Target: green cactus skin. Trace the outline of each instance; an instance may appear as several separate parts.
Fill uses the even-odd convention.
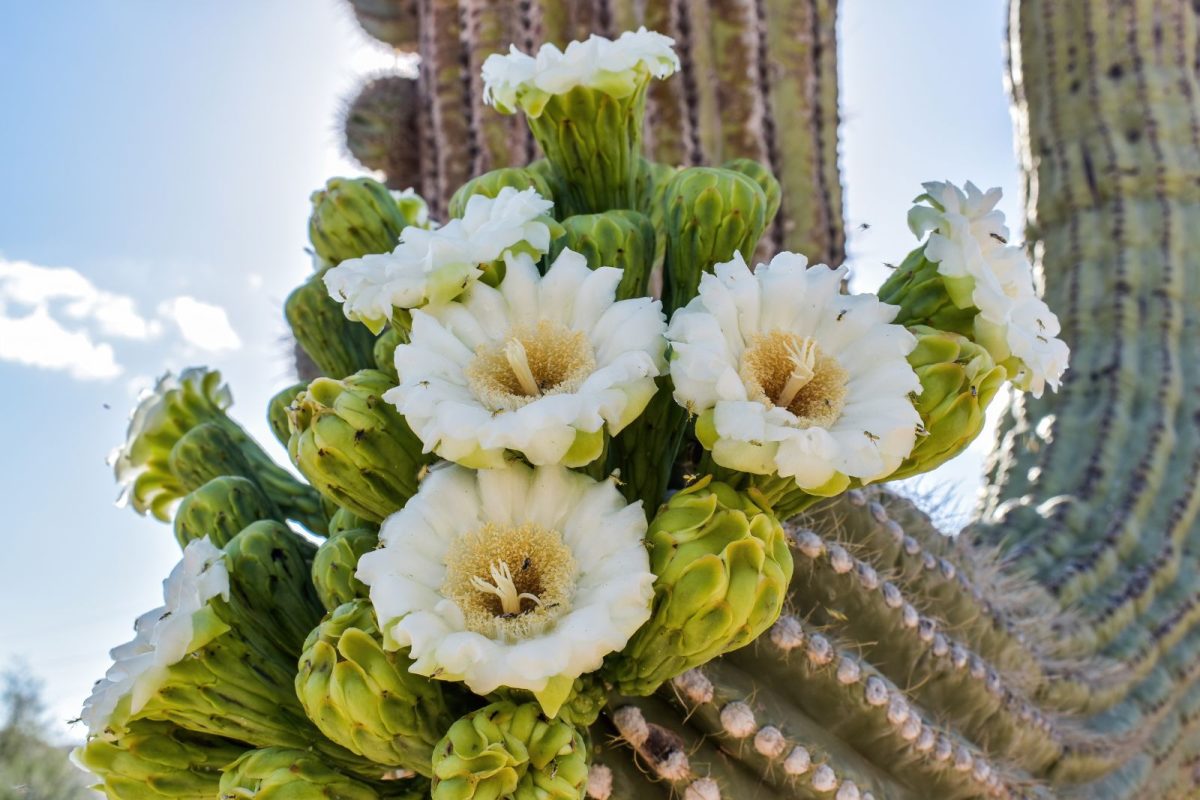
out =
[[[420,184],[420,194],[428,198],[431,187],[422,180],[422,151],[419,82],[408,76],[393,73],[374,77],[364,84],[354,99],[347,103],[342,120],[342,129],[348,154],[365,169],[382,172],[390,189],[402,190]]]
[[[222,769],[245,753],[245,746],[229,740],[198,734],[168,723],[147,721],[130,724],[129,730],[111,740],[96,737],[74,751],[73,759],[95,775],[100,781],[93,788],[115,800],[212,800],[217,794]]]
[[[371,605],[367,600],[354,600],[332,610],[306,640],[295,681],[296,693],[309,716],[327,737],[379,764],[432,775],[430,761],[434,746],[454,721],[443,696],[443,683],[408,672],[412,662],[402,653],[385,651]]]
[[[354,577],[360,555],[377,548],[379,543],[378,532],[365,528],[353,528],[332,533],[317,549],[312,566],[312,579],[318,596],[327,611],[332,611],[343,604],[356,599],[365,599],[368,595],[367,587]]]
[[[363,370],[340,381],[324,378],[316,380],[299,396],[289,413],[293,432],[289,444],[289,453],[294,464],[324,496],[358,516],[376,523],[400,508],[416,492],[418,474],[433,459],[423,452],[420,440],[410,431],[403,418],[381,395],[393,385],[385,374],[373,370]]]
[[[313,276],[291,293],[285,302],[285,316],[295,339],[312,360],[321,374],[335,378],[343,378],[361,369],[375,367],[374,352],[375,337],[365,325],[346,318],[339,303],[331,298],[325,286],[322,273]]]
[[[591,269],[607,266],[624,270],[617,292],[618,300],[645,296],[654,259],[656,237],[655,228],[647,216],[637,211],[622,209],[602,213],[570,216],[561,221],[565,233],[553,242],[547,261],[551,263],[566,248],[584,255]]]
[[[350,0],[350,5],[359,24],[367,34],[401,51],[410,51],[416,48],[418,33],[418,17],[416,0]]]
[[[177,510],[173,524],[175,537],[181,548],[185,548],[190,541],[206,537],[215,545],[222,548],[248,525],[261,520],[283,521],[282,514],[266,494],[251,480],[238,475],[227,475],[212,479],[184,497]]]

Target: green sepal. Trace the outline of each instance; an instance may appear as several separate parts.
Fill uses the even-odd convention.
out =
[[[274,394],[268,404],[268,424],[277,441],[286,449],[290,436],[290,424],[288,420],[288,409],[294,401],[296,396],[307,387],[307,382],[301,381],[285,388]]]

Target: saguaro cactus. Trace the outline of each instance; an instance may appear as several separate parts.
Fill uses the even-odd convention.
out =
[[[763,240],[763,254],[782,248],[807,253],[814,259],[837,266],[844,258],[842,198],[837,158],[838,94],[837,82],[836,0],[571,0],[352,0],[350,4],[366,32],[395,48],[420,54],[419,78],[372,78],[349,105],[345,121],[350,152],[367,168],[383,170],[392,188],[416,187],[438,216],[445,212],[451,193],[470,176],[503,166],[522,166],[538,157],[536,143],[521,120],[500,115],[483,105],[483,85],[479,78],[482,59],[513,44],[529,52],[548,41],[560,46],[593,33],[609,36],[643,25],[674,38],[682,66],[680,79],[649,86],[645,134],[647,155],[659,162],[681,165],[718,165],[735,158],[749,158],[767,165],[782,185],[783,206]],[[388,80],[398,85],[387,95],[401,102],[379,107]]]
[[[808,230],[836,205],[829,190],[804,214],[773,136],[787,107],[775,59],[788,59],[799,85],[837,91],[822,48],[793,50],[802,18],[811,42],[832,42],[832,7],[817,2],[501,3],[356,3],[365,24],[399,43],[420,40],[422,105],[422,180],[441,228],[403,227],[394,252],[352,254],[320,275],[349,324],[383,328],[372,353],[385,370],[326,376],[276,395],[270,419],[317,490],[286,484],[224,413],[231,399],[208,378],[198,401],[167,379],[138,412],[119,469],[145,507],[164,518],[182,496],[175,528],[185,559],[166,583],[165,607],[144,616],[85,710],[93,735],[80,755],[112,798],[152,797],[162,774],[189,776],[187,796],[267,797],[333,791],[356,797],[770,800],[777,798],[1188,798],[1200,792],[1200,633],[1196,582],[1200,371],[1195,356],[1197,277],[1190,262],[1200,165],[1197,14],[1179,2],[1013,0],[1009,59],[1028,200],[1028,235],[1048,304],[1037,297],[1027,259],[993,210],[997,194],[930,182],[909,217],[922,241],[876,297],[839,293],[843,274],[783,251],[751,273],[743,256],[770,239],[777,208]],[[631,164],[608,119],[573,120],[565,96],[587,108],[649,91],[648,153],[636,173],[562,178],[568,154],[471,179],[474,170],[532,156],[519,114],[493,117],[473,97],[536,117],[555,94],[555,126],[582,125],[595,160]],[[940,465],[977,435],[983,410],[1005,380],[1013,387],[979,521],[952,540],[912,502],[876,484]],[[653,34],[575,46],[569,82],[538,84],[522,55],[485,63],[488,51],[632,26],[645,19],[678,33],[678,55]],[[835,149],[812,130],[804,181],[836,177]],[[190,444],[209,429],[237,432],[233,459]],[[315,553],[276,520],[284,516],[331,536]],[[704,156],[750,155],[765,163],[684,169]],[[309,335],[304,345],[321,365],[346,344]],[[352,475],[327,480],[334,451],[354,454]],[[169,765],[144,745],[156,729],[172,739]],[[1066,353],[1051,307],[1061,310],[1073,368],[1057,395]],[[314,439],[322,392],[335,430]],[[636,209],[572,207],[626,198]],[[670,300],[670,325],[647,290]],[[830,237],[813,252],[837,255]]]

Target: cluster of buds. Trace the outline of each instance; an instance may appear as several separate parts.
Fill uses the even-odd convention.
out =
[[[603,783],[589,771],[589,727],[620,697],[644,696],[723,655],[749,646],[778,621],[794,569],[782,522],[825,496],[930,470],[962,451],[981,430],[987,406],[1007,378],[1020,390],[1056,386],[1067,355],[1052,314],[1032,292],[1032,275],[993,209],[995,195],[930,183],[911,219],[925,242],[876,295],[842,293],[847,274],[784,251],[753,270],[748,263],[780,205],[780,185],[765,166],[742,159],[717,167],[679,167],[647,161],[640,141],[647,86],[679,69],[670,39],[645,31],[490,57],[482,67],[487,99],[502,113],[523,112],[547,159],[478,176],[460,188],[439,225],[413,193],[393,193],[371,179],[334,179],[314,195],[309,228],[317,269],[286,303],[287,318],[321,376],[277,393],[270,406],[270,425],[307,484],[276,465],[226,413],[232,399],[217,373],[198,369],[164,379],[136,410],[115,468],[135,509],[173,521],[185,557],[165,586],[164,606],[142,617],[84,711],[92,735],[77,755],[111,798],[140,798],[168,783],[183,797],[499,798],[580,800]],[[687,773],[687,797],[720,796],[717,782]]]

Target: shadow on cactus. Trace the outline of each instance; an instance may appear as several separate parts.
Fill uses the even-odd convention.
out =
[[[366,179],[334,179],[314,195],[310,229],[317,270],[287,301],[287,319],[322,377],[281,391],[271,402],[269,421],[307,485],[272,463],[226,413],[231,399],[213,371],[165,378],[136,411],[116,469],[136,510],[174,521],[185,559],[166,584],[166,606],[144,617],[86,708],[90,737],[79,756],[111,797],[144,797],[163,775],[181,797],[259,797],[608,798],[921,797],[1033,796],[1062,750],[1058,739],[996,698],[1025,696],[987,663],[1018,647],[1007,631],[988,629],[986,609],[942,632],[932,615],[963,593],[944,540],[910,538],[874,499],[871,516],[885,533],[814,533],[818,510],[867,504],[863,488],[928,471],[962,451],[981,430],[985,409],[1006,381],[1017,391],[1056,387],[1068,356],[1053,315],[1035,293],[1030,262],[1008,239],[992,193],[930,183],[910,219],[922,243],[876,296],[844,292],[846,273],[784,251],[752,269],[750,260],[781,205],[781,186],[766,166],[746,159],[685,169],[648,160],[641,148],[646,91],[680,67],[670,39],[645,30],[487,58],[482,73],[486,97],[500,112],[523,114],[547,159],[474,177],[452,196],[449,219],[430,221],[423,201]]]

